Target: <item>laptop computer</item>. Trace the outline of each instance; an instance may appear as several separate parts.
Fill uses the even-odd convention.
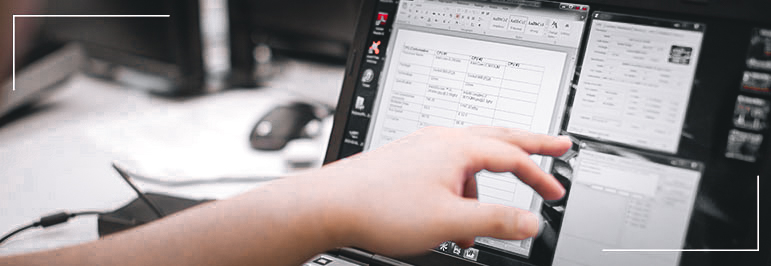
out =
[[[476,174],[480,201],[506,205],[542,214],[548,226],[542,238],[511,241],[480,237],[466,250],[448,241],[419,257],[392,259],[355,248],[344,248],[313,258],[324,263],[358,263],[380,265],[680,265],[704,265],[733,262],[742,255],[682,252],[684,248],[753,248],[757,231],[755,195],[725,198],[725,188],[736,194],[754,187],[769,146],[758,140],[769,135],[768,127],[746,127],[730,121],[734,100],[765,114],[771,95],[726,88],[723,84],[740,85],[738,81],[759,59],[745,67],[738,64],[763,55],[747,55],[745,48],[756,46],[771,21],[757,16],[741,18],[729,14],[717,15],[720,9],[755,11],[749,6],[704,4],[701,17],[693,12],[692,3],[624,3],[610,4],[600,1],[552,2],[548,1],[384,0],[364,2],[348,63],[325,163],[377,148],[426,126],[460,127],[486,125],[523,129],[542,134],[572,136],[577,151],[561,158],[530,157],[544,169],[563,179],[569,191],[565,201],[548,202],[511,174],[482,171]],[[704,237],[722,225],[730,227],[731,235]],[[735,169],[733,181],[721,178],[727,169]],[[730,96],[723,98],[710,97],[698,91]],[[728,120],[721,122],[707,122],[720,115]],[[709,108],[713,105],[730,105],[724,109]],[[696,203],[717,202],[713,207]],[[748,149],[734,148],[746,144]],[[767,72],[756,68],[752,72]]]

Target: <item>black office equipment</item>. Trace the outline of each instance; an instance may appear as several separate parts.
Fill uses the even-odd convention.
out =
[[[766,12],[771,6],[767,1],[726,2],[714,1],[572,1],[567,3],[534,1],[440,1],[404,0],[364,2],[359,20],[325,162],[328,163],[378,146],[423,126],[436,125],[455,127],[482,124],[517,127],[544,133],[571,135],[579,148],[576,154],[561,159],[582,161],[606,172],[591,173],[577,165],[560,162],[542,165],[558,174],[571,189],[567,202],[545,202],[541,210],[553,228],[557,241],[535,241],[519,250],[497,245],[495,241],[480,241],[471,249],[460,249],[450,241],[422,256],[402,260],[419,265],[571,265],[569,258],[585,258],[604,249],[673,249],[667,253],[619,253],[603,256],[625,258],[622,264],[639,263],[650,265],[759,265],[768,260],[768,250],[733,252],[675,251],[681,249],[729,249],[752,250],[769,239],[767,232],[759,236],[760,217],[768,217],[769,197],[758,193],[771,187],[763,178],[769,176],[770,133],[767,124],[771,77],[765,47],[771,44],[771,18]],[[579,248],[590,248],[583,254],[567,254],[560,244],[585,243],[570,209],[579,210],[588,202],[618,203],[629,207],[629,213],[617,212],[596,222],[614,222],[600,233],[620,232],[616,240],[655,239],[657,235],[675,236],[668,244],[641,241],[622,244],[606,239]],[[533,118],[546,111],[534,111],[546,88],[557,88],[552,125],[533,125]],[[571,61],[572,48],[555,48],[580,25],[566,21],[584,21],[575,61]],[[534,48],[544,55],[565,53],[563,69],[556,62],[549,71],[549,57],[531,61],[521,47]],[[658,217],[670,208],[678,209],[671,225],[659,228]],[[565,83],[546,85],[532,75],[560,80]],[[663,199],[673,185],[678,184],[678,197]],[[489,67],[468,75],[459,63],[470,68]],[[606,179],[608,175],[630,179],[621,183]],[[490,49],[505,51],[498,56],[485,54]],[[632,237],[629,232],[653,232]],[[531,71],[529,75],[516,75],[519,70]],[[608,265],[606,260],[586,263]],[[561,71],[567,75],[561,76],[548,72]],[[598,206],[597,210],[613,210],[605,206]],[[614,200],[596,201],[604,196]],[[427,58],[442,62],[433,65]],[[571,20],[568,11],[578,15]],[[460,83],[450,80],[461,76]],[[369,257],[375,255],[359,249]],[[506,57],[515,53],[519,58]]]
[[[130,174],[115,162],[111,165],[121,177],[136,193],[138,198],[121,208],[112,212],[106,213],[100,213],[98,219],[98,231],[100,236],[103,236],[114,233],[157,220],[174,213],[208,201],[210,200],[194,200],[159,194],[145,193],[141,192],[137,186],[132,182]]]
[[[115,233],[151,222],[162,218],[166,216],[203,203],[211,201],[212,200],[195,200],[166,195],[150,193],[143,193],[139,189],[131,180],[134,174],[123,168],[116,161],[112,165],[121,177],[136,193],[138,197],[134,200],[126,205],[112,212],[89,211],[71,212],[60,212],[42,217],[37,221],[18,228],[4,235],[0,239],[0,244],[17,234],[30,229],[38,227],[46,228],[68,222],[71,218],[89,215],[98,215],[98,232],[100,236],[104,236]],[[145,180],[149,177],[140,176]]]
[[[149,207],[145,201],[137,198],[126,205],[114,211],[106,213],[99,214],[98,221],[98,230],[99,236],[105,236],[151,222],[159,218],[152,208]],[[166,215],[172,214],[208,201],[209,200],[194,200],[159,194],[147,193],[143,196],[152,201]]]
[[[119,78],[116,69],[122,67],[158,78],[161,80],[148,79],[146,86],[153,92],[170,95],[192,95],[204,93],[204,73],[201,43],[200,18],[198,1],[173,0],[159,1],[113,1],[71,0],[69,1],[41,1],[41,14],[52,15],[170,15],[170,17],[72,17],[34,18],[42,21],[42,38],[60,41],[75,41],[81,43],[92,60],[86,71],[92,74],[108,78]]]

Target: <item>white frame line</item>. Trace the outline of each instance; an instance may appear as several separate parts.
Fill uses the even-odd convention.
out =
[[[760,178],[758,174],[757,179],[757,200],[756,204],[757,208],[757,230],[756,228],[757,236],[757,241],[755,249],[603,249],[602,252],[759,252],[760,248]]]
[[[756,247],[755,249],[603,249],[602,252],[757,252],[760,248],[760,207],[760,178],[758,175],[757,180],[757,227],[756,231],[758,235]],[[94,18],[125,18],[129,17],[134,18],[140,18],[144,17],[149,18],[154,18],[163,17],[167,18],[171,15],[13,15],[12,30],[13,38],[12,36],[13,46],[12,44],[13,61],[12,66],[13,76],[12,80],[13,92],[16,88],[16,33],[16,17],[35,17],[39,18],[48,17]]]
[[[13,33],[12,42],[12,52],[13,56],[12,63],[12,87],[14,92],[16,89],[16,26],[16,17],[28,17],[43,18],[47,17],[64,18],[167,18],[171,15],[17,15],[15,14],[11,16],[13,21],[12,24],[12,35]]]

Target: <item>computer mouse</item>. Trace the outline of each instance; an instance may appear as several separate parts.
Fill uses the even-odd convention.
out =
[[[291,103],[293,104],[279,106],[270,111],[256,123],[250,134],[250,140],[251,146],[255,149],[265,151],[275,151],[284,148],[289,141],[308,136],[305,133],[306,126],[312,121],[319,121],[320,119],[316,114],[314,106],[304,103]]]

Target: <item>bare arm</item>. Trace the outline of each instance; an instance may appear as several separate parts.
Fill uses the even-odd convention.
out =
[[[552,137],[490,127],[475,127],[464,129],[428,128],[372,152],[360,155],[299,176],[278,180],[254,190],[230,199],[206,204],[147,225],[100,240],[78,246],[0,259],[0,264],[115,265],[239,265],[251,263],[266,265],[298,265],[318,253],[340,246],[355,246],[390,255],[418,254],[449,239],[470,246],[475,236],[489,236],[505,239],[522,239],[536,235],[537,223],[533,215],[526,211],[503,206],[477,202],[473,174],[482,169],[500,172],[512,171],[547,199],[561,198],[565,191],[555,179],[539,169],[527,156],[532,153],[557,156],[565,152],[571,146],[569,141]]]

